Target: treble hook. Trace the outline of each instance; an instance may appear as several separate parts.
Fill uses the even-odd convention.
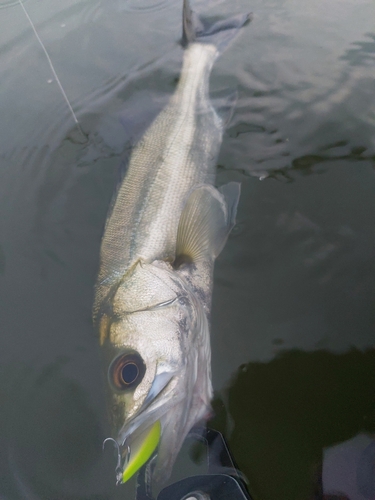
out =
[[[105,445],[108,442],[112,442],[117,450],[117,458],[116,473],[120,468],[121,470],[121,456],[120,447],[117,441],[114,439],[110,437],[108,438],[106,438],[103,442],[102,448],[104,451]]]
[[[117,467],[116,470],[116,485],[120,484],[122,481],[123,473],[124,471],[127,467],[130,460],[130,447],[131,446],[127,445],[126,452],[125,456],[124,463],[123,467]]]
[[[123,468],[122,466],[121,468],[121,455],[120,446],[118,442],[113,438],[109,437],[109,438],[104,439],[102,447],[104,451],[105,444],[108,442],[112,442],[117,450],[117,464],[115,469],[117,485],[122,482],[122,478],[123,472],[126,468],[130,460],[130,458],[131,450],[129,445],[126,446],[126,451]],[[125,441],[123,445],[124,447],[125,445]]]

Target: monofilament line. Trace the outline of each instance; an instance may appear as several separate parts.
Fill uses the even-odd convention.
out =
[[[50,66],[52,72],[54,76],[64,98],[67,104],[75,122],[81,133],[84,134],[79,124],[78,120],[74,111],[67,96],[59,79],[55,70],[51,59],[40,37],[39,36],[37,31],[22,1],[23,0],[19,0],[19,3],[23,10],[33,30],[36,37],[44,52]]]

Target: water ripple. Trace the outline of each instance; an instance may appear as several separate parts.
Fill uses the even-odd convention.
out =
[[[0,0],[0,9],[4,9],[6,8],[15,6],[20,4],[19,0]],[[23,4],[24,3],[28,0],[23,0]]]
[[[144,0],[141,2],[138,0],[126,0],[125,2],[121,2],[121,7],[119,7],[120,10],[124,10],[132,12],[148,12],[159,11],[165,9],[173,4],[172,0]]]

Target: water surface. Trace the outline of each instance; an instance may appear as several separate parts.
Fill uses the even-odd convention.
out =
[[[212,93],[237,86],[239,96],[236,111],[224,138],[218,169],[218,184],[237,179],[243,184],[237,226],[216,264],[212,324],[213,376],[216,416],[212,425],[224,432],[255,499],[263,500],[319,498],[336,488],[340,456],[357,456],[363,472],[369,466],[375,430],[374,382],[375,182],[375,87],[375,6],[371,0],[296,1],[292,0],[193,1],[194,10],[210,16],[224,16],[251,10],[255,19],[215,65],[211,81]],[[160,105],[176,86],[182,55],[179,47],[181,4],[171,0],[95,0],[85,1],[25,0],[24,5],[46,48],[79,123],[78,128],[28,20],[18,1],[0,0],[0,110],[0,222],[1,412],[0,491],[3,499],[100,499],[131,498],[134,484],[116,489],[113,483],[113,456],[100,450],[106,431],[97,341],[91,326],[91,308],[101,235],[117,169],[132,132],[129,122],[148,123],[148,98]],[[372,498],[374,486],[364,473],[350,472],[353,477],[350,500]],[[181,458],[178,474],[191,462],[188,454]]]

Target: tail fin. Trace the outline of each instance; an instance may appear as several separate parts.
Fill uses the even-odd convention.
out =
[[[191,10],[189,0],[184,0],[183,7],[183,31],[181,43],[184,48],[189,44],[194,42],[211,44],[215,45],[220,53],[224,51],[231,41],[235,38],[242,26],[251,21],[252,17],[250,13],[235,16],[231,18],[219,21],[212,24],[200,18],[195,12]]]

